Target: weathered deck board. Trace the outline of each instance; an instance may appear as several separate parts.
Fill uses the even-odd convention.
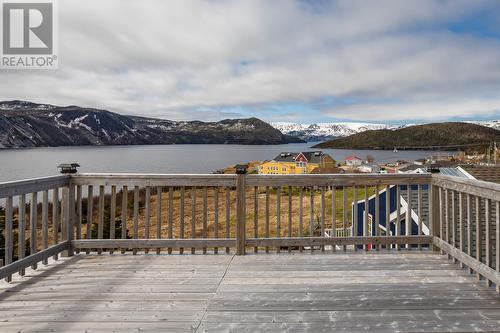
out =
[[[127,254],[79,255],[54,261],[36,271],[28,269],[24,277],[13,275],[13,283],[0,283],[0,332],[86,332],[155,332],[159,331],[202,332],[306,331],[313,332],[349,331],[397,332],[500,330],[500,296],[442,255],[427,252],[403,251],[371,253],[326,253],[306,251],[302,253],[259,254],[239,256],[225,254],[191,255],[131,255]]]

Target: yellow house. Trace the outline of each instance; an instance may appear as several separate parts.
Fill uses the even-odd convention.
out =
[[[307,174],[318,168],[333,167],[335,166],[335,161],[329,155],[319,151],[313,152],[301,152],[297,153],[289,152],[285,152],[281,153],[272,160],[270,161],[266,161],[259,165],[258,174]]]

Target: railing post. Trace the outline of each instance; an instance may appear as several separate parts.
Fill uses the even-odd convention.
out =
[[[62,218],[61,235],[62,241],[69,241],[70,245],[68,249],[63,252],[63,256],[69,257],[74,255],[74,251],[71,245],[71,241],[74,240],[74,231],[76,215],[76,208],[75,187],[72,183],[70,179],[67,187],[62,188],[62,205],[61,209],[62,213]],[[74,174],[78,172],[77,168],[81,166],[76,163],[66,163],[58,166],[61,170],[61,174]]]
[[[75,209],[75,186],[70,183],[70,184],[62,189],[62,211],[63,215],[62,236],[63,241],[72,241],[74,238],[74,231]],[[63,252],[63,256],[70,257],[74,255],[74,251],[71,245],[67,250]]]
[[[439,197],[439,188],[431,183],[429,186],[429,232],[430,236],[437,237],[443,237],[439,233],[439,228],[437,227],[439,222],[440,209],[439,204],[440,206]],[[431,249],[434,251],[438,251],[437,247],[433,244],[431,244]]]
[[[237,165],[236,168],[237,177],[236,182],[237,207],[236,226],[236,255],[245,255],[245,244],[246,240],[245,221],[245,177],[247,166],[245,165]]]

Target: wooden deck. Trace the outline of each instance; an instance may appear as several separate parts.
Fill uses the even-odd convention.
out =
[[[423,252],[385,252],[379,253],[290,253],[237,256],[223,254],[213,255],[80,255],[52,262],[36,271],[27,270],[24,278],[14,277],[13,283],[2,283],[0,309],[0,332],[92,332],[131,331],[218,332],[297,331],[322,332],[341,331],[400,332],[443,331],[500,331],[500,298],[495,291],[441,255]]]

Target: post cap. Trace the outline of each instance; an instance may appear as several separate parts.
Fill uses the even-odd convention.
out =
[[[63,174],[70,174],[77,173],[77,168],[81,166],[77,163],[64,163],[59,165],[58,164],[58,168],[62,169],[61,170],[60,172]]]
[[[248,165],[244,164],[239,164],[235,166],[236,172],[236,174],[246,174],[247,172]]]

